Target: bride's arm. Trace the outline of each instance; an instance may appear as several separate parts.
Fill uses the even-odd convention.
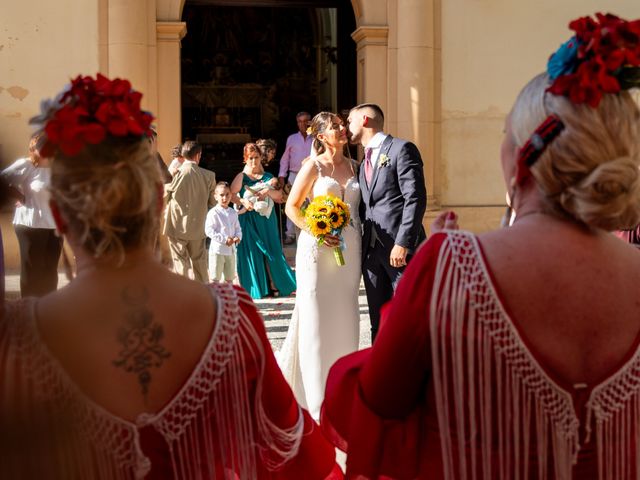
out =
[[[317,177],[317,173],[314,162],[304,162],[290,191],[285,208],[285,213],[297,227],[303,230],[307,230],[304,216],[301,210],[302,205],[310,192],[314,182]]]

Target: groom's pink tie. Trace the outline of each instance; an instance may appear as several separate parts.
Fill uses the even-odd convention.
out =
[[[365,178],[368,186],[369,185],[370,185],[372,177],[372,164],[371,160],[372,152],[373,148],[365,148],[365,165],[364,163]]]

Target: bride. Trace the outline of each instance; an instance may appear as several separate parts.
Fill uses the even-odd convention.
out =
[[[286,215],[301,229],[296,256],[296,273],[297,287],[296,302],[287,336],[278,357],[280,365],[298,400],[318,421],[329,367],[339,358],[358,349],[359,341],[359,316],[358,295],[361,273],[361,231],[358,213],[360,198],[360,190],[353,161],[342,154],[347,143],[346,128],[341,119],[333,113],[321,112],[313,118],[310,129],[313,139],[313,147],[317,154],[304,162],[290,193],[286,205]],[[332,249],[341,244],[341,238],[330,235],[325,236],[323,245],[318,245],[316,240],[308,231],[301,208],[305,199],[328,194],[341,198],[350,208],[352,223],[342,231],[345,263],[338,267]]]

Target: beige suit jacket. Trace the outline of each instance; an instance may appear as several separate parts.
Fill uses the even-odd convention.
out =
[[[186,240],[196,240],[205,238],[204,226],[208,209],[215,205],[214,193],[216,182],[215,173],[200,167],[195,162],[185,161],[170,184],[166,185],[165,192],[166,211],[165,216],[164,234],[168,236]]]

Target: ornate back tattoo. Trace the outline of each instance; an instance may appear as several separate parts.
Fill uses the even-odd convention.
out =
[[[153,314],[146,306],[150,294],[145,286],[138,290],[132,287],[125,287],[121,294],[121,298],[127,310],[125,314],[125,324],[117,330],[117,339],[122,347],[118,355],[118,359],[113,361],[114,366],[122,368],[127,372],[136,374],[146,400],[152,378],[151,369],[160,367],[171,354],[160,343],[164,336],[163,326],[153,321]]]

